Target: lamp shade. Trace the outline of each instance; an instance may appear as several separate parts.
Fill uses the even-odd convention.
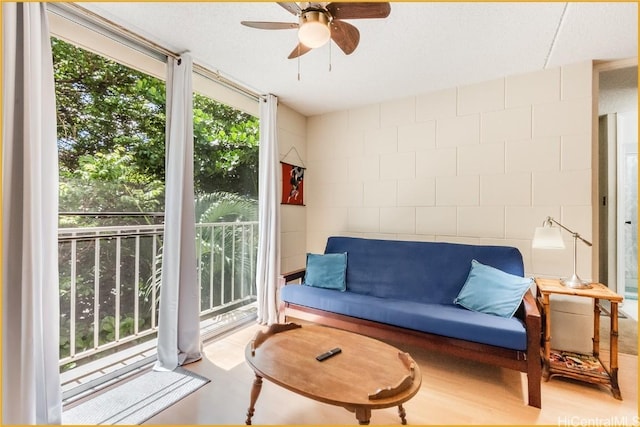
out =
[[[562,237],[560,228],[545,225],[544,227],[536,227],[532,243],[532,248],[545,249],[564,249],[565,247]]]
[[[306,46],[310,48],[316,48],[322,46],[329,41],[331,34],[328,18],[324,13],[316,11],[309,11],[302,14],[298,35],[299,41]]]

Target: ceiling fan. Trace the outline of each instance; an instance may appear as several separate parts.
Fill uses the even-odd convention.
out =
[[[336,43],[345,54],[350,55],[359,44],[360,34],[356,27],[342,20],[345,19],[355,19],[386,18],[390,13],[390,4],[386,2],[358,2],[354,3],[346,2],[312,3],[278,2],[279,5],[298,18],[299,23],[279,22],[241,21],[241,24],[253,28],[273,30],[282,29],[298,29],[299,43],[289,55],[289,60],[298,57],[313,49],[321,46],[331,39]]]

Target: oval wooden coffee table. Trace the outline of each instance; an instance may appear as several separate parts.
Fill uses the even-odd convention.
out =
[[[301,326],[294,324],[275,324],[265,332],[260,331],[245,349],[246,360],[256,374],[251,393],[250,403],[245,424],[250,425],[255,409],[255,405],[261,390],[263,378],[293,392],[324,403],[340,406],[354,413],[360,424],[370,424],[371,410],[397,406],[402,424],[406,424],[406,414],[402,405],[417,393],[421,384],[421,375],[419,367],[408,354],[377,340],[349,332],[322,326]],[[316,360],[316,356],[338,347],[342,352],[323,361]]]

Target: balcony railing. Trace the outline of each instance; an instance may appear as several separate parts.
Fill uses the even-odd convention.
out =
[[[60,365],[62,370],[154,337],[157,332],[161,269],[163,224],[153,225],[109,226],[74,228],[60,228],[59,233],[60,335]],[[257,248],[258,222],[223,222],[196,224],[196,239],[198,282],[201,293],[201,319],[219,314],[255,300],[255,264]]]

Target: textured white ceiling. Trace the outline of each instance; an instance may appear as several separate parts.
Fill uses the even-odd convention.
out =
[[[83,3],[79,4],[176,52],[190,51],[195,62],[208,67],[260,93],[274,93],[284,103],[307,116],[359,106],[433,91],[592,59],[605,60],[638,57],[637,3],[569,3],[547,2],[529,3],[391,2],[391,15],[385,19],[350,20],[361,32],[360,44],[353,54],[346,56],[335,44],[314,50],[296,60],[286,58],[297,42],[296,30],[258,30],[240,25],[241,20],[296,22],[296,18],[274,2],[246,3],[191,2],[119,3]]]

